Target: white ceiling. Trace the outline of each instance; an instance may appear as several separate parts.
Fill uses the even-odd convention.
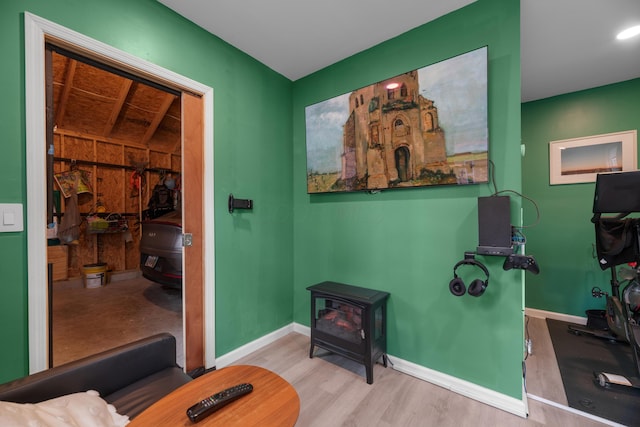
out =
[[[521,53],[522,101],[528,101],[600,86],[640,77],[640,36],[624,41],[615,40],[616,35],[624,29],[634,25],[640,25],[640,0],[521,0]]]
[[[293,0],[157,0],[163,4],[293,81],[305,76],[475,1],[471,0],[347,0],[325,0],[321,1]],[[617,41],[614,35],[628,26],[640,24],[640,0],[521,0],[521,45],[522,101],[524,102],[595,87],[640,77],[640,37],[624,42]]]

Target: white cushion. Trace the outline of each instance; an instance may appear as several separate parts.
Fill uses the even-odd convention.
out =
[[[121,427],[129,423],[128,417],[118,414],[115,408],[102,399],[97,391],[91,390],[89,391],[67,395],[35,404],[21,404],[10,402],[0,402],[0,426],[5,427]]]

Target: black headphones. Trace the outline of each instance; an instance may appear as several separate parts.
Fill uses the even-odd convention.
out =
[[[465,294],[466,289],[463,280],[457,276],[456,272],[457,268],[463,265],[471,265],[476,266],[482,270],[485,274],[486,278],[485,280],[477,279],[473,280],[471,284],[469,285],[468,290],[469,295],[476,297],[481,296],[485,291],[488,285],[489,277],[488,269],[481,263],[473,259],[464,259],[456,264],[454,267],[454,278],[450,281],[449,288],[452,294],[456,296],[461,296]]]

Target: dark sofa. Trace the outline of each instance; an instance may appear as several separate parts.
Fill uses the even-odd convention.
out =
[[[116,408],[119,414],[133,418],[162,397],[191,380],[176,363],[176,338],[167,333],[162,333],[91,356],[56,367],[4,384],[0,386],[0,400],[18,403],[36,403],[68,394],[92,390],[98,391],[101,397]]]

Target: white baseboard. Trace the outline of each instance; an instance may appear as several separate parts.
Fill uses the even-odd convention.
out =
[[[388,354],[393,369],[439,386],[454,392],[513,414],[526,418],[528,413],[526,396],[523,392],[523,401],[514,398],[460,379],[404,360]],[[294,322],[228,353],[216,358],[216,367],[221,368],[234,362],[292,332],[298,333],[310,337],[310,327]]]
[[[584,417],[609,426],[616,427],[625,427],[624,425],[617,423],[613,421],[596,416],[552,401],[532,394],[527,394],[527,396],[533,400],[535,400],[547,405],[560,409],[564,411]]]
[[[301,324],[295,323],[293,323],[293,331],[301,334],[310,337],[311,333],[311,331],[310,327]]]
[[[536,309],[529,308],[525,308],[525,315],[532,317],[545,319],[547,318],[583,325],[587,325],[587,318],[578,316],[548,311]]]
[[[528,407],[525,393],[521,400],[508,396],[467,381],[400,359],[389,355],[389,359],[392,363],[394,369],[417,378],[434,384],[456,393],[524,418],[528,416]]]
[[[294,331],[294,324],[292,323],[261,337],[217,358],[216,359],[216,367],[221,368],[227,366],[244,357],[281,338]]]

